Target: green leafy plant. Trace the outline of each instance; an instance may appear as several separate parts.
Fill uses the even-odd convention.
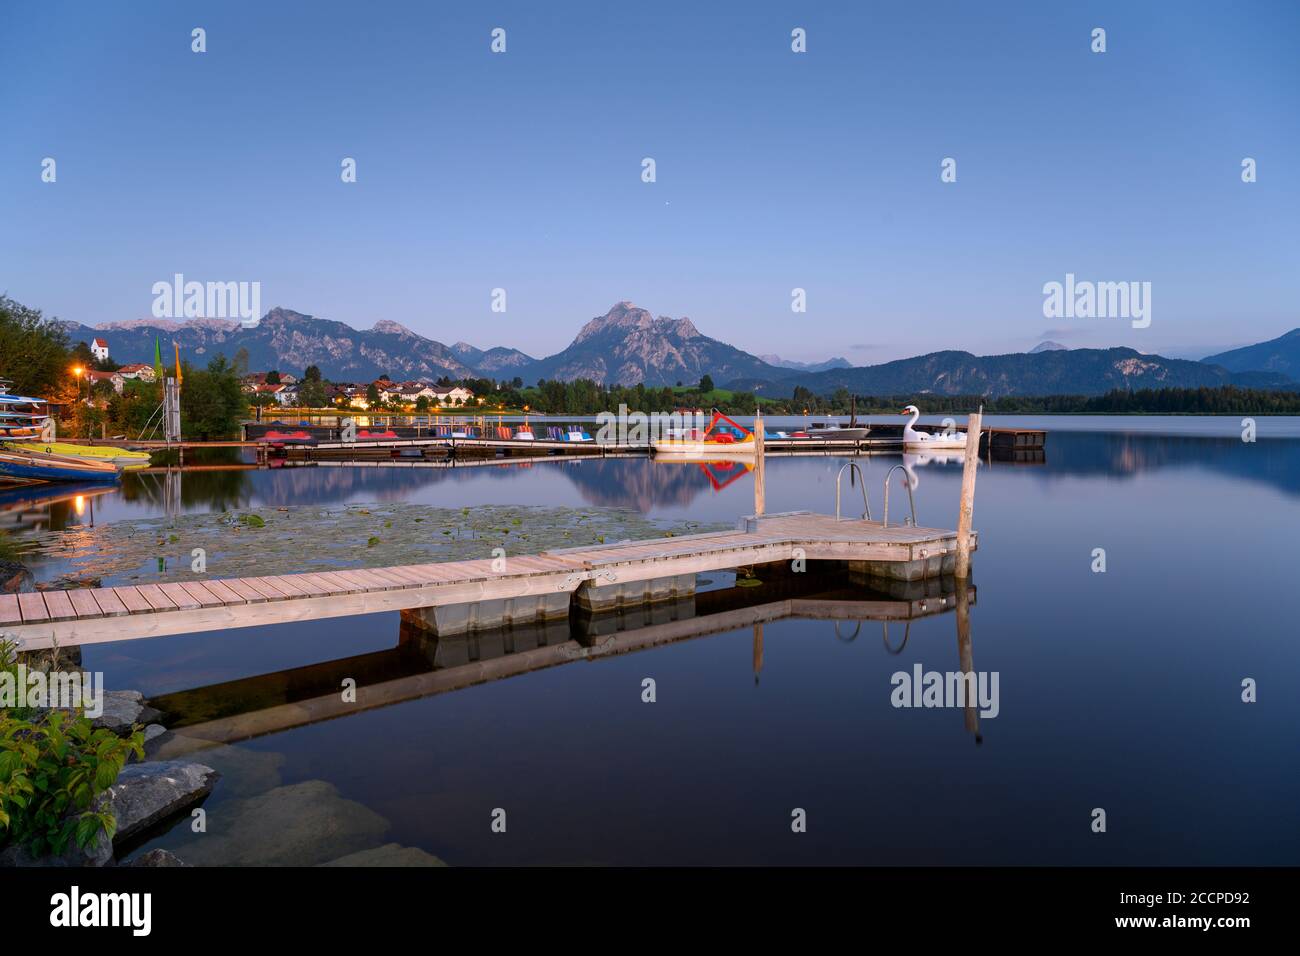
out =
[[[11,842],[25,845],[35,857],[50,852],[61,855],[71,838],[81,847],[89,847],[102,831],[111,839],[117,824],[111,813],[95,809],[95,800],[113,784],[131,753],[143,758],[143,733],[137,729],[130,738],[121,738],[107,729],[93,727],[91,719],[61,710],[44,711],[21,708],[0,709],[0,847]],[[17,676],[17,643],[0,636],[0,671]]]
[[[64,853],[71,839],[81,848],[89,847],[101,833],[111,840],[117,823],[111,812],[97,807],[96,800],[113,784],[132,753],[143,758],[143,733],[137,730],[128,738],[121,738],[107,729],[93,727],[90,719],[55,709],[34,720],[20,719],[0,711],[0,832],[4,841],[24,845],[35,856]]]

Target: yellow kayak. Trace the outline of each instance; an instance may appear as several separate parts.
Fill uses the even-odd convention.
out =
[[[44,443],[28,441],[26,442],[9,442],[11,447],[24,451],[58,455],[94,461],[110,461],[117,466],[128,470],[146,467],[150,464],[150,453],[135,451],[108,446],[86,446],[63,442]]]

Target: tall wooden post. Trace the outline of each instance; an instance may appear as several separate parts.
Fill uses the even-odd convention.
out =
[[[764,648],[763,641],[763,626],[760,622],[753,625],[753,670],[755,685],[759,683],[760,674],[763,667]]]
[[[970,553],[970,536],[973,514],[976,474],[979,459],[978,448],[981,434],[982,406],[979,411],[970,415],[968,420],[957,532],[957,549],[955,565],[955,573],[959,588],[964,588],[969,575]]]
[[[756,409],[754,428],[754,444],[755,462],[754,473],[755,517],[762,517],[765,512],[765,453],[764,449],[765,431],[761,409]]]

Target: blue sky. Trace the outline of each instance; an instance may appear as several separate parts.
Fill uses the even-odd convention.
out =
[[[1049,336],[1071,346],[1123,346],[1188,357],[1275,336],[1300,324],[1300,55],[1298,2],[991,3],[285,3],[261,2],[0,4],[0,220],[0,290],[51,315],[89,323],[149,317],[154,283],[180,272],[197,281],[260,281],[263,301],[362,327],[390,318],[440,341],[514,345],[539,356],[560,350],[586,320],[627,298],[657,314],[691,317],[704,332],[751,351],[807,360],[842,354],[858,365],[950,347],[988,354],[1026,349]],[[1152,282],[1152,325],[1139,331],[1122,319],[1046,320],[1041,286],[1070,272],[1084,280]],[[341,158],[357,159],[358,183],[340,182]],[[191,53],[190,30],[205,27],[209,52]],[[493,27],[507,29],[507,53],[488,51]],[[808,53],[790,52],[792,28],[807,29]],[[942,158],[957,159],[957,183],[940,183]],[[1107,53],[1090,52],[1090,30],[1107,29]],[[792,288],[807,289],[808,312],[790,312]],[[1255,157],[1259,182],[1242,184],[1240,162]],[[58,182],[41,183],[41,160],[56,158]],[[507,289],[507,313],[489,311],[494,287]],[[641,182],[641,160],[656,159],[657,183]]]

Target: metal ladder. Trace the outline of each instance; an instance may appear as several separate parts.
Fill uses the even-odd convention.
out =
[[[845,470],[849,468],[851,483],[856,472],[857,479],[861,486],[864,505],[864,511],[860,520],[871,520],[870,510],[865,481],[865,474],[861,467],[854,461],[848,461],[838,470],[836,478],[836,503],[835,511],[836,521],[841,520],[841,479]]]
[[[917,523],[913,491],[907,470],[901,463],[892,467],[885,477],[884,492],[883,526],[888,527],[889,501],[889,494],[890,480],[895,471],[902,471],[904,483],[908,493],[911,515],[903,524],[915,527]]]

